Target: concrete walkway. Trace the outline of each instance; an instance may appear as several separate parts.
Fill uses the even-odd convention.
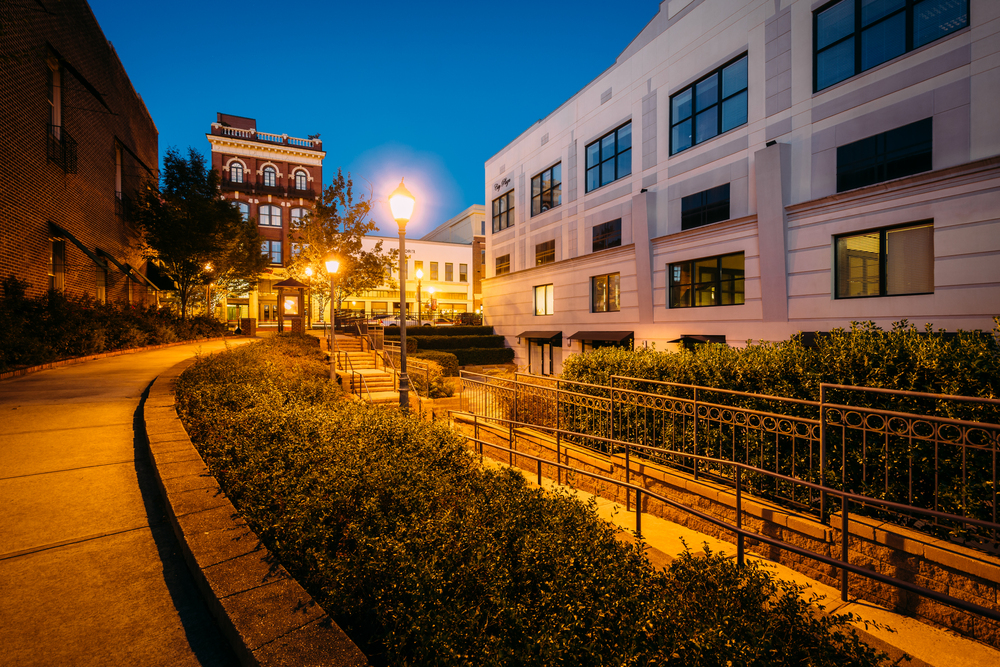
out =
[[[45,371],[0,382],[0,645],[0,666],[57,665],[236,665],[236,659],[201,599],[168,524],[151,470],[144,440],[134,435],[143,393],[156,375],[186,358],[225,349],[223,341],[190,344],[118,356]]]

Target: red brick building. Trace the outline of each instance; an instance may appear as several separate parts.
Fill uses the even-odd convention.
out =
[[[322,161],[325,156],[319,137],[305,139],[257,131],[255,119],[219,113],[207,137],[211,145],[211,165],[222,175],[221,186],[224,197],[236,201],[245,217],[254,217],[265,240],[264,252],[271,257],[271,271],[260,278],[257,291],[246,295],[233,295],[227,299],[227,318],[233,320],[239,317],[256,318],[261,326],[275,324],[278,318],[278,290],[272,286],[286,277],[283,270],[293,250],[288,234],[291,220],[306,215],[312,208],[322,188]],[[294,304],[295,314],[286,309],[285,313],[301,315],[304,304]]]
[[[37,296],[52,288],[73,296],[87,294],[101,301],[124,300],[133,303],[155,302],[155,291],[129,219],[130,202],[141,184],[157,178],[158,134],[154,122],[85,0],[35,0],[30,9],[21,3],[0,2],[0,121],[0,278],[15,276],[29,283],[29,295]]]

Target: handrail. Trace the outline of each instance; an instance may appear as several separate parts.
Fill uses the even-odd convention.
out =
[[[360,378],[361,382],[359,384],[363,386],[370,402],[371,398],[371,392],[367,386],[367,383],[365,377],[353,368],[353,363],[348,355],[345,351],[344,353],[346,361],[345,371],[349,370],[351,377],[351,385],[352,393],[353,395],[354,383],[354,379],[356,376]],[[338,360],[337,364],[339,368],[339,357],[342,352],[338,351],[336,353]],[[360,386],[359,387],[357,395],[362,398]]]
[[[473,418],[475,437],[464,436],[477,445],[482,458],[484,445],[504,451],[510,455],[533,460],[537,463],[538,484],[541,485],[542,464],[614,484],[636,493],[636,532],[641,538],[642,493],[650,496],[671,507],[733,533],[737,540],[737,563],[744,565],[745,538],[757,541],[839,568],[841,572],[841,599],[846,602],[849,597],[848,573],[860,575],[987,618],[1000,621],[1000,611],[991,609],[849,563],[848,547],[849,529],[849,502],[878,505],[891,509],[903,507],[947,520],[969,521],[989,527],[998,527],[995,523],[969,519],[937,511],[902,505],[793,478],[746,464],[707,456],[672,450],[658,450],[669,454],[689,457],[706,463],[734,467],[736,486],[736,524],[687,506],[650,490],[628,482],[629,448],[659,449],[623,441],[615,441],[626,448],[626,480],[624,481],[524,452],[518,452],[512,440],[517,426],[553,432],[559,438],[563,435],[578,435],[574,432],[495,417],[485,417],[462,411],[448,411],[453,422],[455,414],[465,414]],[[841,498],[841,558],[835,558],[742,528],[742,476],[743,472],[773,477],[778,480],[807,486],[826,494]],[[478,438],[480,419],[508,426],[508,448]]]
[[[412,366],[418,371],[422,371],[425,377],[425,384],[426,398],[430,399],[430,373],[431,367],[418,360],[407,357],[407,363]],[[385,341],[384,346],[392,351],[391,353],[401,356],[399,341]],[[419,397],[419,391],[414,388]]]

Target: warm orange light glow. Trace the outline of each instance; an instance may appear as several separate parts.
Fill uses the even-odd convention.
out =
[[[313,271],[312,267],[307,266],[304,272],[307,277],[311,277],[313,275]]]
[[[340,264],[336,256],[331,253],[324,258],[325,266],[328,273],[333,274],[337,273]]]
[[[415,275],[418,280],[422,280],[423,276],[423,272],[422,269],[417,269]]]
[[[400,185],[389,196],[388,200],[393,217],[403,229],[410,218],[414,208],[415,200],[413,196],[407,189],[401,179]]]

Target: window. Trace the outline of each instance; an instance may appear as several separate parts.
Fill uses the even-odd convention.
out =
[[[230,166],[230,181],[233,183],[244,183],[244,169],[242,164],[238,162],[233,162]]]
[[[552,284],[534,286],[535,315],[552,315],[554,312],[554,293]]]
[[[290,249],[292,258],[299,257],[301,254],[302,248],[302,244],[297,242],[290,242]]]
[[[52,240],[50,247],[49,290],[61,291],[64,289],[65,277],[65,241],[61,240]]]
[[[303,219],[309,214],[309,210],[305,208],[293,208],[290,213],[291,223],[291,228],[294,229],[301,225]]]
[[[263,170],[263,185],[266,186],[272,187],[276,186],[276,179],[277,173],[274,167],[266,166]]]
[[[739,59],[724,66],[671,97],[671,156],[746,123],[748,119],[748,90],[747,56],[743,55]]]
[[[269,241],[265,240],[262,244],[262,253],[268,256],[269,260],[272,265],[282,265],[282,245],[281,241]]]
[[[934,279],[933,222],[926,222],[904,227],[887,228],[835,238],[836,298],[845,298],[934,293]]]
[[[744,253],[738,253],[672,264],[668,266],[669,284],[669,308],[735,305],[744,304]]]
[[[621,246],[621,218],[593,226],[593,240],[592,251],[595,252],[610,248]]]
[[[616,312],[620,310],[620,274],[616,273],[591,277],[592,312]]]
[[[244,221],[249,220],[250,208],[248,204],[241,202],[236,204]]]
[[[968,0],[839,0],[814,13],[814,72],[815,90],[819,91],[947,35],[968,25]]]
[[[495,275],[497,276],[510,273],[510,253],[496,257],[495,263],[496,261]]]
[[[681,199],[681,229],[686,230],[730,219],[730,183],[687,196]]]
[[[48,72],[48,102],[50,106],[49,129],[51,135],[57,139],[61,139],[62,113],[61,76],[61,65],[58,59],[52,54],[47,60]]]
[[[262,205],[259,209],[259,225],[263,226],[282,227],[282,220],[281,211],[279,207],[271,205]]]
[[[459,264],[459,282],[468,282],[468,264]]]
[[[631,174],[631,123],[628,123],[609,133],[586,147],[586,193],[607,184]]]
[[[561,204],[561,164],[557,164],[531,179],[532,192],[531,215],[534,216],[551,209]]]
[[[439,276],[438,267],[438,262],[430,262],[430,280],[438,280],[438,274]]]
[[[550,263],[555,261],[555,243],[554,239],[536,245],[536,266]]]
[[[295,180],[295,190],[306,190],[308,186],[308,176],[305,172],[301,171],[296,171],[294,176]]]
[[[423,261],[418,261],[414,260],[414,272],[413,277],[418,278],[417,272],[420,271],[420,276],[423,276]]]
[[[445,263],[445,281],[453,281],[453,263]]]
[[[480,235],[485,235],[485,220],[486,219],[482,220],[480,224],[481,228]]]
[[[495,233],[512,226],[514,223],[514,191],[511,190],[493,201],[492,230]]]
[[[932,170],[932,119],[928,118],[917,122],[837,148],[837,191],[840,192],[922,172]]]

